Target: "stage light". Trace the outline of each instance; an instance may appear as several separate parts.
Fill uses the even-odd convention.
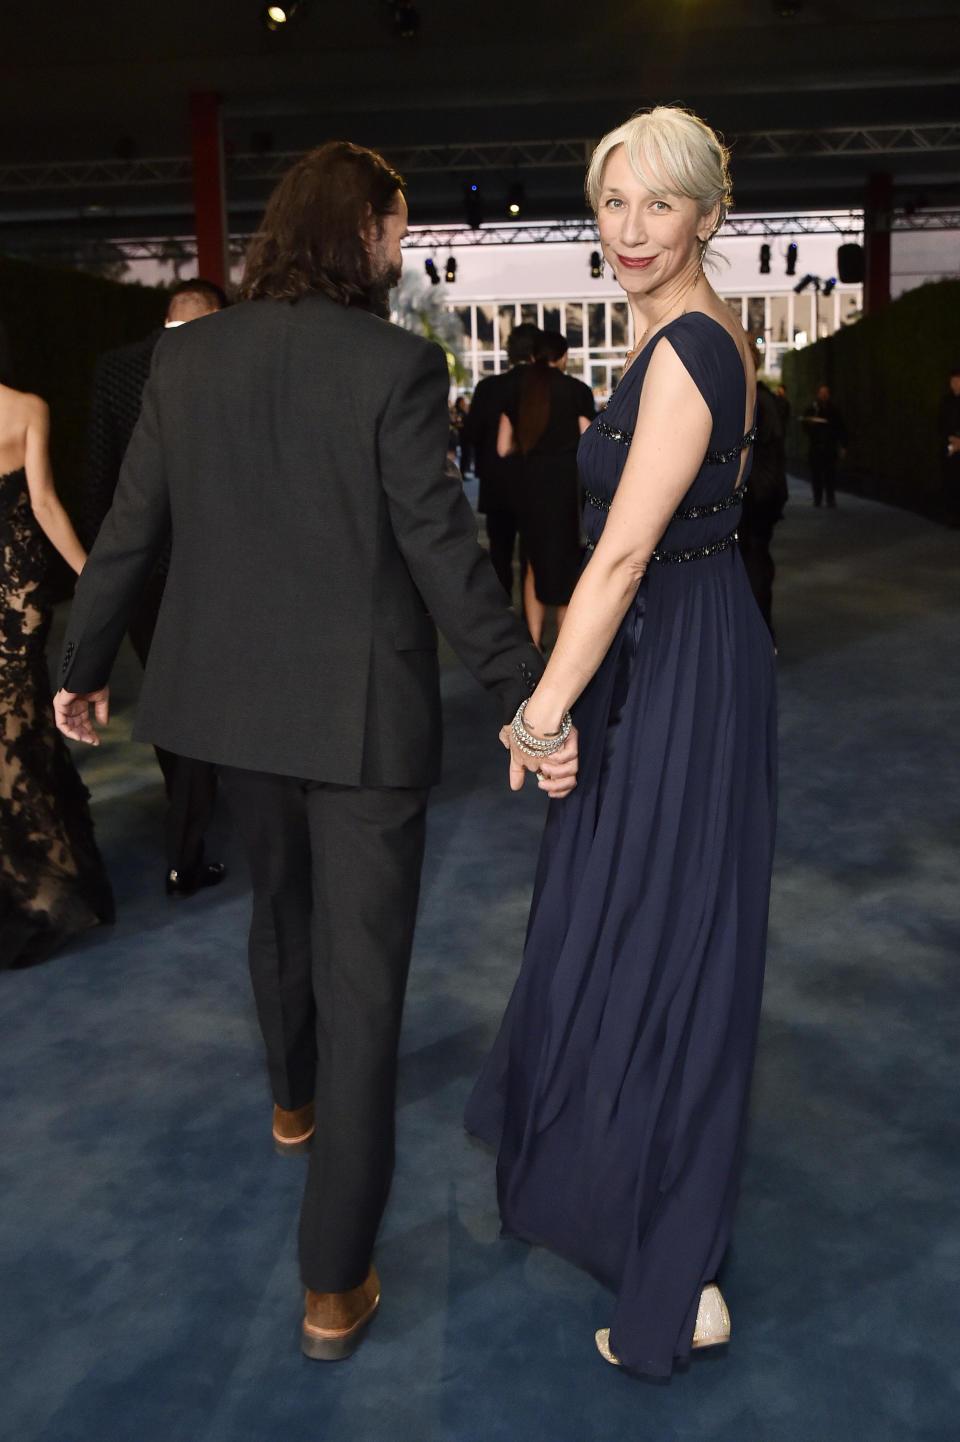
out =
[[[522,183],[515,183],[510,188],[507,199],[508,205],[508,212],[513,217],[519,216],[526,205],[526,198],[525,189]]]
[[[266,6],[262,14],[263,22],[270,31],[277,31],[294,19],[300,7],[300,0],[285,0],[284,4],[273,4]]]
[[[788,244],[786,252],[786,275],[791,276],[795,275],[798,248],[796,242],[792,242]]]
[[[425,271],[429,278],[432,285],[436,285],[440,284],[441,278],[437,270],[435,262],[432,258],[427,258],[424,263]]]
[[[456,282],[457,262],[454,256],[450,256],[447,260],[444,273],[444,278],[447,283],[452,283]]]
[[[760,248],[760,262],[759,269],[761,274],[770,274],[770,268],[771,249],[769,243],[763,243]]]
[[[819,280],[811,274],[807,274],[795,285],[794,290],[795,294],[800,294],[812,284],[819,290]]]
[[[836,283],[836,277],[831,277],[824,282],[821,289],[821,294],[825,297],[829,296],[835,287]]]
[[[601,252],[594,250],[589,257],[590,273],[592,278],[601,278],[603,274],[603,258]]]
[[[469,181],[464,187],[464,207],[467,223],[471,229],[479,229],[483,220],[483,203],[479,183],[475,181]]]

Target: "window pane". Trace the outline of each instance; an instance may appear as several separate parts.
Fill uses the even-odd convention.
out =
[[[471,306],[455,307],[453,313],[455,314],[461,325],[465,339],[469,342],[471,337]]]
[[[561,331],[561,306],[557,303],[544,303],[543,312],[543,326],[544,330]]]
[[[483,374],[490,374],[494,373],[496,366],[495,360],[493,356],[487,355],[481,359],[480,369]]]
[[[537,307],[536,303],[526,303],[521,305],[521,322],[525,324],[532,324],[535,326],[538,324]]]
[[[579,303],[567,303],[565,307],[565,333],[571,347],[583,347],[583,306]]]
[[[626,302],[616,301],[611,303],[611,345],[617,349],[626,349],[628,345],[628,306]]]
[[[589,328],[589,344],[591,349],[604,349],[606,345],[606,306],[604,302],[591,302],[588,306]]]
[[[478,349],[491,350],[493,346],[493,329],[494,307],[490,305],[478,305],[476,309],[477,323],[477,341]]]
[[[578,355],[568,352],[568,358],[567,373],[578,378],[583,378],[583,358],[582,353]]]
[[[515,324],[514,309],[513,304],[502,304],[499,308],[499,341],[501,348],[505,348],[510,334]]]
[[[752,334],[758,333],[762,335],[764,332],[765,312],[764,297],[749,297],[747,305],[747,330]]]
[[[788,310],[788,297],[783,295],[773,295],[770,300],[770,326],[771,334],[770,338],[773,344],[786,344],[788,340],[787,330]]]

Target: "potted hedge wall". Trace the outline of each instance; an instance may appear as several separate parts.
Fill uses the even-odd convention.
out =
[[[10,382],[18,388],[42,395],[51,408],[51,452],[57,489],[69,512],[76,511],[91,382],[96,358],[104,351],[142,337],[162,322],[167,304],[166,292],[133,284],[122,284],[77,271],[51,268],[0,256],[0,322],[5,332],[10,365]]]
[[[799,418],[813,399],[817,386],[826,381],[846,421],[850,440],[839,478],[843,488],[940,519],[944,513],[940,448],[936,431],[936,413],[951,370],[960,365],[960,279],[922,285],[880,311],[814,344],[783,356],[783,379],[793,411],[787,452],[791,470],[806,474],[807,448]]]

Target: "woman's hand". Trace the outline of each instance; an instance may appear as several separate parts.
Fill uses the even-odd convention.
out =
[[[500,730],[500,741],[510,753],[509,782],[511,790],[518,791],[523,787],[528,772],[533,772],[537,777],[538,786],[553,799],[559,799],[569,795],[577,784],[578,758],[578,735],[576,727],[572,727],[562,747],[542,758],[525,755],[513,742],[511,726],[507,725]]]

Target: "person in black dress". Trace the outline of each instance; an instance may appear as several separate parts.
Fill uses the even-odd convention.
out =
[[[477,510],[484,515],[491,563],[508,597],[513,594],[514,552],[518,535],[519,463],[516,457],[501,457],[496,450],[500,417],[510,398],[514,395],[539,339],[540,331],[531,323],[521,323],[513,328],[507,340],[507,354],[511,369],[502,373],[485,377],[478,382],[461,432],[462,443],[472,457],[479,484]],[[521,546],[520,565],[524,570],[524,559]]]
[[[565,374],[568,344],[560,332],[544,332],[538,342],[533,364],[527,367],[514,394],[508,398],[499,425],[497,448],[501,458],[520,457],[519,516],[521,543],[527,562],[523,586],[524,613],[532,639],[541,646],[547,606],[556,606],[558,632],[583,561],[580,534],[580,500],[576,458],[579,439],[596,413],[592,393],[584,383]]]
[[[0,383],[0,969],[21,967],[45,960],[72,936],[115,917],[112,892],[95,842],[86,792],[54,723],[45,649],[51,616],[51,599],[46,586],[53,546],[77,574],[87,558],[54,488],[47,446],[49,415],[45,402]]]
[[[498,1198],[504,1234],[549,1247],[584,1268],[616,1294],[611,1327],[596,1334],[601,1355],[638,1375],[666,1377],[697,1348],[727,1341],[731,1322],[716,1280],[732,1231],[762,990],[775,809],[775,697],[773,648],[736,547],[737,526],[754,434],[755,374],[746,336],[702,274],[704,254],[730,203],[726,151],[704,122],[679,109],[660,107],[634,118],[600,142],[587,177],[604,256],[629,300],[637,341],[609,405],[583,436],[578,452],[589,554],[543,677],[504,735],[517,788],[529,769],[554,790],[543,840],[522,967],[499,1036],[467,1106],[467,1128],[498,1149]],[[580,737],[576,789],[559,790],[571,706]]]

